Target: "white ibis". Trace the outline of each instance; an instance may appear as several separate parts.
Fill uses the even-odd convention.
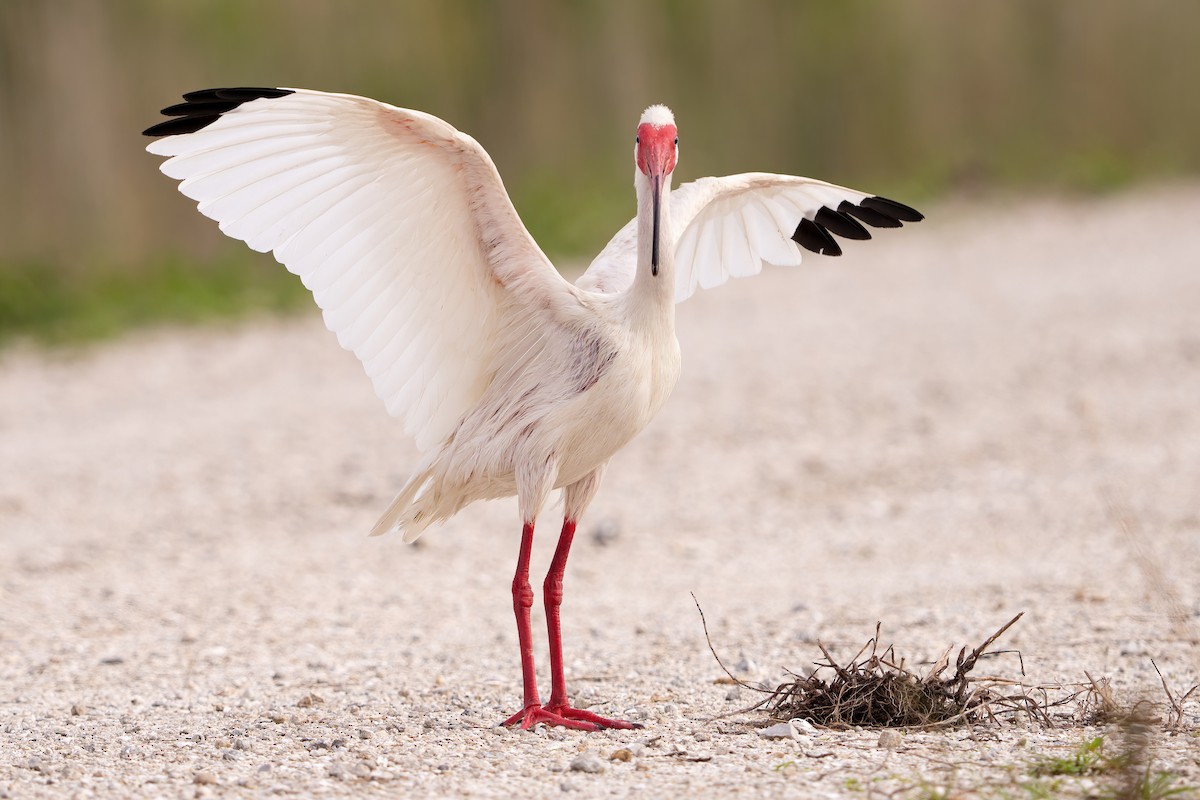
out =
[[[804,249],[829,256],[842,253],[832,234],[851,239],[871,238],[863,224],[893,228],[923,215],[900,203],[808,178],[761,173],[705,178],[671,189],[679,141],[673,115],[664,105],[648,107],[638,123],[634,150],[637,217],[618,232],[574,286],[562,278],[525,229],[489,156],[474,139],[434,116],[357,96],[278,88],[232,88],[195,91],[162,113],[172,118],[146,130],[150,153],[169,157],[160,167],[227,234],[275,257],[311,290],[327,325],[360,360],[391,415],[401,418],[424,457],[371,533],[399,530],[408,542],[476,500],[517,495],[523,527],[513,590],[524,686],[524,708],[503,723],[528,728],[539,723],[589,730],[638,726],[570,706],[562,668],[560,612],[563,575],[577,521],[590,504],[609,459],[647,424],[667,399],[681,371],[674,306],[696,290],[760,272],[763,263],[797,265]],[[564,489],[564,524],[543,586],[550,646],[552,690],[544,706],[537,691],[530,626],[533,593],[527,576],[535,521],[551,490]]]

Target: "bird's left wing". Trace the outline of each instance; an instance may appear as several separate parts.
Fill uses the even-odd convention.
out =
[[[497,368],[501,336],[514,328],[514,317],[567,306],[577,291],[558,275],[521,223],[490,157],[475,140],[434,116],[356,96],[303,90],[242,88],[205,90],[184,95],[185,102],[163,110],[171,119],[146,130],[147,135],[164,137],[147,146],[151,153],[171,157],[160,166],[223,232],[277,258],[312,291],[330,330],[360,359],[377,392],[423,451],[442,440],[480,397]]]
[[[764,262],[786,267],[801,263],[801,247],[819,254],[838,256],[843,251],[833,235],[851,239],[868,239],[872,236],[863,223],[873,227],[895,227],[924,218],[916,210],[891,200],[809,178],[763,173],[748,173],[730,176],[703,178],[677,187],[670,195],[671,228],[674,236],[677,303],[687,299],[699,288],[713,288],[732,278],[759,274]],[[636,269],[636,219],[625,226],[599,254],[576,284],[581,288],[604,292],[620,292],[632,283]]]

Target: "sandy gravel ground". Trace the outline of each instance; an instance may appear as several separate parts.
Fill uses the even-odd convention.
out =
[[[1028,681],[1055,682],[1109,676],[1121,700],[1163,697],[1150,657],[1176,689],[1200,680],[1200,188],[1183,187],[1094,201],[937,208],[925,224],[847,247],[848,254],[701,293],[678,310],[685,375],[659,420],[616,459],[571,556],[565,608],[567,672],[580,704],[646,724],[633,732],[505,731],[494,726],[520,704],[519,669],[509,590],[519,533],[514,502],[476,505],[414,546],[364,535],[413,465],[416,454],[315,315],[224,329],[138,333],[112,345],[72,354],[16,349],[0,356],[0,798],[329,796],[448,797],[556,796],[913,797],[946,786],[956,795],[1031,797],[1020,786],[1037,754],[1063,755],[1104,729],[1001,727],[906,733],[898,749],[877,748],[877,731],[823,732],[794,741],[759,737],[751,713],[722,717],[753,700],[720,681],[689,592],[703,603],[717,648],[747,678],[774,681],[818,658],[816,638],[849,657],[882,620],[885,638],[918,663],[950,644],[975,644],[1018,611],[1027,612],[1005,641],[1022,652]],[[1155,766],[1200,786],[1200,701],[1189,702],[1184,733],[1156,737]],[[550,509],[533,557],[535,574],[544,572],[558,527]],[[1063,794],[1102,791],[1104,775],[1062,779]],[[1015,656],[982,664],[979,671],[1018,677]]]

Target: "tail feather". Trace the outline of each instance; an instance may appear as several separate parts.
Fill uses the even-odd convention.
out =
[[[369,536],[378,536],[399,529],[403,531],[404,542],[413,542],[420,534],[432,521],[428,516],[420,514],[414,506],[417,499],[430,480],[430,470],[424,470],[414,475],[400,491],[371,530]]]

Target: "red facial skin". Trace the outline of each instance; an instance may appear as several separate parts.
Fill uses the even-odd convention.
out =
[[[664,176],[672,172],[676,164],[677,146],[677,129],[675,125],[656,126],[649,123],[642,123],[637,130],[638,143],[636,153],[638,170],[649,177]]]

